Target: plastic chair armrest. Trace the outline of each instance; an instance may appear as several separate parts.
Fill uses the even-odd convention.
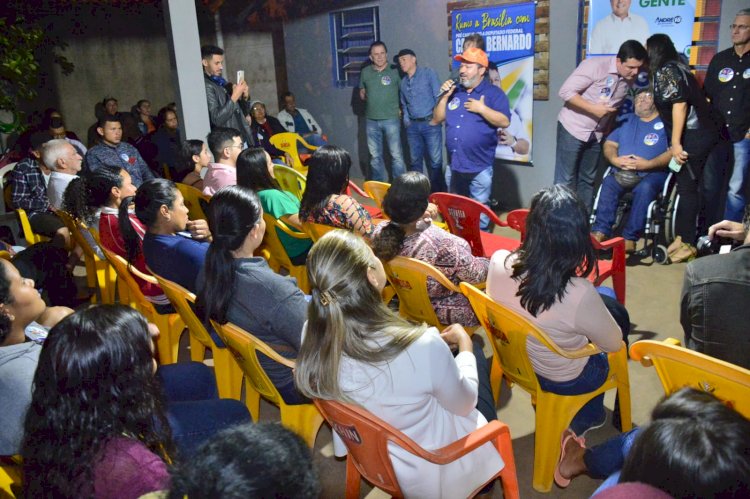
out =
[[[286,234],[293,238],[300,239],[308,240],[310,239],[309,235],[304,232],[298,232],[291,229],[290,225],[295,226],[292,224],[288,224],[281,220],[277,219],[275,225],[279,228]]]
[[[352,190],[359,195],[365,198],[371,198],[368,194],[353,182],[353,181],[349,180],[348,187]]]
[[[600,242],[592,237],[591,240],[594,248],[602,250],[612,249],[616,247],[621,246],[624,248],[625,241],[622,237],[618,237],[612,238],[608,240]]]
[[[496,420],[490,422],[486,425],[474,431],[462,438],[442,448],[432,451],[423,450],[419,456],[435,464],[446,464],[450,463],[474,450],[504,433],[510,433],[508,426],[504,423]]]
[[[157,279],[151,275],[146,274],[137,269],[134,265],[128,264],[128,270],[135,276],[143,280],[152,284],[158,285]]]

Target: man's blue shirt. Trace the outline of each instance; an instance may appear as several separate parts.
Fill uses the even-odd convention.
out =
[[[469,93],[465,88],[459,86],[450,98],[446,106],[446,146],[449,156],[449,163],[452,170],[457,172],[472,173],[477,173],[493,166],[495,150],[497,143],[497,128],[484,119],[480,114],[468,111],[463,105],[471,98],[478,100],[484,96],[486,106],[505,115],[510,117],[509,102],[507,96],[503,91],[490,83],[487,79],[483,79],[480,84]]]
[[[127,171],[131,176],[133,185],[139,187],[144,182],[155,177],[135,147],[125,142],[121,142],[114,146],[102,142],[99,144],[89,149],[85,157],[85,161],[86,168],[90,171],[94,171],[104,164],[117,167],[121,167]]]
[[[631,114],[605,139],[618,144],[618,156],[636,155],[650,161],[666,151],[668,147],[668,141],[664,124],[659,116],[649,121],[642,121],[636,114]]]
[[[406,76],[401,80],[400,87],[400,98],[402,106],[403,118],[407,125],[412,118],[424,118],[431,115],[436,102],[436,97],[440,91],[440,85],[436,72],[430,68],[422,67],[417,66],[416,71],[412,77]]]

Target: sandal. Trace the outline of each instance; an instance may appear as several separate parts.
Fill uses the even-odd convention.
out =
[[[565,449],[568,441],[572,439],[579,443],[583,447],[585,447],[585,438],[576,436],[576,435],[571,429],[567,429],[562,433],[561,442],[561,449],[559,461],[554,471],[554,482],[561,488],[565,488],[570,484],[572,477],[570,478],[563,477],[560,472],[560,465],[565,456]]]
[[[672,263],[676,263],[689,262],[697,257],[697,249],[692,245],[686,243],[682,243],[679,249],[669,256]]]

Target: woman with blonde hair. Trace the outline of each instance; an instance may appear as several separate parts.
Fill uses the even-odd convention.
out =
[[[343,401],[360,405],[400,430],[426,449],[440,448],[461,438],[487,423],[484,412],[496,420],[493,401],[490,408],[480,413],[476,408],[478,400],[492,400],[489,384],[489,374],[484,357],[477,361],[472,340],[460,325],[454,323],[439,334],[438,329],[411,323],[392,312],[383,302],[380,294],[386,282],[383,267],[363,238],[341,229],[327,234],[315,244],[308,255],[307,266],[312,293],[305,334],[297,360],[295,379],[299,390],[308,397]],[[463,458],[443,466],[431,464],[397,447],[389,449],[398,481],[406,497],[466,497],[497,473],[505,464],[492,444],[485,444]],[[451,347],[459,350],[455,358],[451,353]]]

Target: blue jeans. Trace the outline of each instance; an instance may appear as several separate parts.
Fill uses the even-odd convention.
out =
[[[590,357],[583,370],[577,378],[563,382],[551,381],[537,374],[538,381],[543,390],[560,395],[577,395],[587,393],[597,389],[606,381],[609,371],[608,359],[605,353],[599,353]],[[592,427],[597,425],[605,419],[606,415],[603,404],[604,394],[602,393],[591,400],[579,410],[569,427],[579,436]]]
[[[445,186],[442,165],[443,160],[442,153],[443,144],[442,141],[442,127],[439,125],[430,125],[428,121],[411,121],[409,125],[406,129],[407,138],[409,146],[411,163],[409,167],[410,171],[416,171],[423,172],[423,160],[427,167],[428,175],[430,179],[432,192],[445,192]]]
[[[594,138],[588,141],[582,141],[576,138],[565,129],[558,120],[557,131],[556,162],[555,166],[554,183],[566,185],[574,192],[590,211],[593,201],[593,186],[601,149],[600,142]]]
[[[491,166],[479,172],[473,173],[451,171],[450,167],[446,173],[446,179],[447,183],[450,187],[450,193],[458,194],[472,199],[483,204],[487,205],[491,194],[492,186],[493,168]],[[489,217],[483,214],[480,217],[480,229],[486,231],[489,226]]]
[[[620,471],[637,435],[641,432],[641,428],[636,428],[611,438],[603,443],[587,449],[584,454],[584,460],[589,474],[592,478],[603,479],[616,472]]]
[[[746,203],[745,190],[747,185],[748,171],[750,167],[750,138],[746,138],[733,144],[734,156],[734,162],[729,184],[724,218],[738,222],[742,220]]]
[[[628,240],[637,241],[640,237],[646,221],[648,206],[657,197],[669,173],[660,171],[640,174],[641,180],[633,189],[633,199],[628,219],[623,229],[623,237]],[[610,174],[603,179],[597,207],[596,218],[591,231],[598,231],[609,237],[612,232],[612,226],[615,221],[618,203],[621,197],[626,191],[616,180],[614,174]]]
[[[250,416],[246,406],[237,400],[227,399],[219,399],[214,375],[210,368],[200,362],[186,362],[160,366],[156,374],[165,396],[167,418],[174,441],[182,457],[192,455],[201,444],[223,429],[233,426],[250,422]]]
[[[370,176],[372,180],[388,182],[388,176],[385,168],[383,150],[383,134],[385,136],[392,159],[392,178],[395,179],[406,171],[402,150],[400,130],[401,124],[399,119],[376,120],[366,119],[366,126],[367,144],[371,159],[370,165],[371,169]]]
[[[303,138],[310,146],[320,147],[327,144],[327,141],[320,134],[316,133],[312,133]],[[302,154],[308,154],[313,152],[305,147],[300,143],[298,143],[298,152]]]

